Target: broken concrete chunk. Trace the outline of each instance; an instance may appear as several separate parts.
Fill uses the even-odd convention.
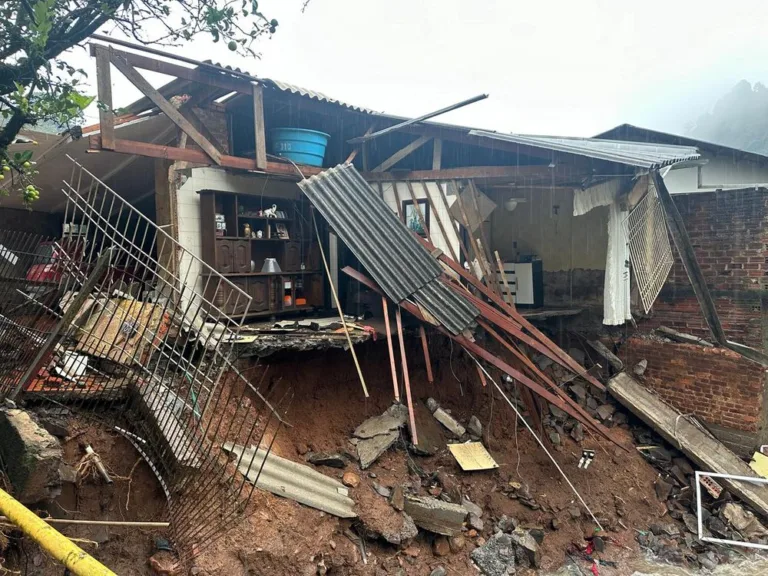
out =
[[[61,479],[59,471],[63,457],[63,453],[58,440],[33,420],[28,412],[18,409],[0,409],[0,454],[6,466],[6,473],[14,489],[14,497],[23,503],[30,504],[52,499],[61,493]]]
[[[432,415],[447,429],[458,438],[464,435],[466,431],[464,427],[460,424],[449,414],[441,408],[437,408]]]
[[[361,439],[366,439],[381,435],[386,435],[404,425],[407,419],[407,414],[404,418],[402,415],[392,415],[385,412],[384,414],[367,419],[354,430],[353,435]]]
[[[445,568],[441,566],[432,570],[429,576],[446,576],[447,573]]]
[[[434,539],[433,545],[433,554],[437,557],[443,557],[449,555],[450,551],[450,544],[446,536],[439,536]]]
[[[608,420],[612,416],[615,411],[615,406],[608,404],[603,404],[597,408],[597,413],[599,417],[603,420]]]
[[[418,432],[418,444],[412,444],[412,449],[415,454],[422,456],[430,456],[435,454],[440,450],[445,447],[445,433],[442,426],[434,419],[431,412],[421,403],[414,404],[414,415],[416,423],[416,428]]]
[[[426,400],[426,405],[430,412],[433,413],[439,408],[439,405],[435,399],[430,397]]]
[[[389,498],[391,495],[391,490],[385,486],[382,485],[378,483],[374,483],[373,486],[374,490],[381,496],[385,498]]]
[[[584,437],[584,429],[582,423],[576,423],[571,430],[570,434],[574,441],[579,442],[583,441]]]
[[[403,489],[401,485],[396,485],[393,489],[391,494],[390,503],[395,510],[403,511],[404,507],[404,494]]]
[[[473,436],[477,438],[483,437],[482,436],[483,429],[482,424],[478,418],[473,415],[470,419],[467,427],[467,431]]]
[[[673,488],[674,487],[672,483],[667,482],[662,478],[660,477],[656,479],[655,488],[657,497],[660,501],[665,502],[669,497]]]
[[[641,377],[643,376],[647,368],[648,362],[646,359],[642,359],[634,366],[633,371],[636,376]]]
[[[535,538],[529,533],[521,530],[517,530],[510,535],[510,537],[515,550],[515,556],[519,565],[528,568],[539,568],[541,560],[541,553]]]
[[[486,576],[509,576],[515,574],[515,552],[511,536],[508,534],[498,533],[493,536],[483,545],[472,552],[471,557],[482,573]]]
[[[567,418],[567,414],[562,410],[556,406],[549,404],[549,410],[553,417],[559,420],[564,420]]]
[[[427,497],[406,497],[404,509],[407,514],[411,516],[417,526],[429,531],[447,536],[453,536],[461,533],[464,520],[467,515],[467,509],[462,506]]]
[[[470,513],[468,519],[467,523],[469,527],[479,532],[483,531],[484,524],[481,518],[477,515],[473,513]]]
[[[574,384],[570,386],[570,390],[574,395],[580,404],[586,403],[587,393],[586,388],[580,384]]]
[[[342,455],[335,453],[312,453],[307,456],[307,461],[316,466],[325,466],[342,469],[347,465]]]
[[[359,441],[357,445],[357,452],[361,469],[366,469],[374,462],[387,450],[395,443],[399,436],[399,431],[392,431],[387,434],[375,436],[371,438]]]
[[[483,509],[465,497],[462,500],[462,506],[467,509],[468,513],[476,515],[479,518],[483,516]]]
[[[722,509],[721,514],[722,518],[728,522],[729,524],[746,538],[750,540],[768,535],[768,532],[751,511],[746,510],[740,505],[729,501]]]
[[[549,434],[549,438],[551,443],[555,446],[559,446],[561,443],[561,437],[559,433],[555,431],[550,431]]]

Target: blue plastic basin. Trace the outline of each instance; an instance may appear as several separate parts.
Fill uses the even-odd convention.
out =
[[[289,128],[279,128],[271,130],[272,154],[290,159],[298,164],[322,167],[326,147],[330,135],[322,132],[307,129]]]

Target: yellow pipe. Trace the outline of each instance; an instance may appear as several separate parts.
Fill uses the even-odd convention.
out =
[[[63,564],[76,576],[117,576],[116,574],[96,560],[11,496],[0,488],[0,510],[8,519],[42,547],[49,555]]]

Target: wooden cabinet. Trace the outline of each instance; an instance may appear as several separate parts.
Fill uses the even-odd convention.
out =
[[[251,240],[242,239],[233,241],[233,273],[251,273]]]
[[[231,240],[220,239],[216,239],[216,269],[223,274],[233,273],[233,244]]]
[[[324,290],[325,278],[314,228],[302,224],[311,221],[308,203],[284,198],[274,198],[259,194],[241,194],[211,190],[200,190],[202,260],[211,268],[229,280],[252,299],[249,306],[242,302],[235,304],[237,292],[231,286],[215,281],[209,268],[204,269],[203,275],[211,278],[211,282],[204,281],[206,298],[227,314],[235,316],[244,313],[252,317],[286,314],[324,306]],[[280,272],[268,273],[260,272],[266,258],[275,258],[280,266]],[[277,218],[266,218],[261,211],[275,204],[278,212]],[[261,231],[261,238],[245,236],[246,226],[255,237]],[[278,225],[282,233],[277,234]]]

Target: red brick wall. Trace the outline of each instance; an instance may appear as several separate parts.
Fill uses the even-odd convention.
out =
[[[732,339],[761,348],[763,344],[762,315],[759,291],[768,289],[768,193],[758,190],[742,190],[681,195],[674,195],[674,201],[683,219],[703,274],[712,293],[727,336]],[[706,338],[709,333],[698,306],[686,273],[673,245],[675,264],[659,299],[653,307],[653,319],[642,324],[641,329],[665,325]]]
[[[644,383],[655,390],[668,402],[683,413],[693,413],[708,423],[748,432],[757,432],[762,429],[765,372],[762,367],[729,350],[688,344],[671,343],[636,337],[632,337],[625,342],[620,354],[630,367],[644,358],[648,363]]]

